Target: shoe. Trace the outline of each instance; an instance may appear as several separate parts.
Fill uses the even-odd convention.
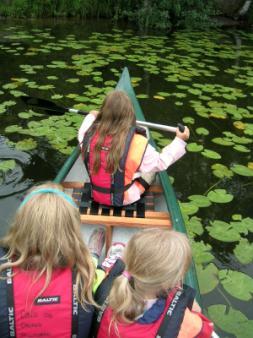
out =
[[[118,259],[122,257],[124,249],[125,249],[125,244],[120,242],[114,242],[108,251],[107,255],[105,259],[102,263],[102,268],[107,272],[109,272],[111,268],[112,268],[116,261]]]
[[[92,255],[98,258],[102,255],[101,254],[105,241],[105,230],[102,228],[98,228],[94,230],[91,235],[88,242],[88,247]]]

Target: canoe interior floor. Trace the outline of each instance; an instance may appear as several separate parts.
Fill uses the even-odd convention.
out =
[[[121,228],[170,227],[171,227],[171,221],[168,211],[156,211],[156,202],[162,194],[162,188],[158,185],[152,185],[141,200],[128,206],[120,207],[112,207],[98,204],[90,199],[87,195],[87,188],[88,184],[84,184],[80,182],[62,182],[63,187],[65,192],[71,195],[78,207],[81,215],[81,222],[83,226],[88,225],[101,225],[105,227],[106,231],[106,252],[111,245],[114,227]]]

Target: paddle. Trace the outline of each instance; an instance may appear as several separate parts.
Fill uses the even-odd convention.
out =
[[[51,101],[40,98],[33,97],[29,96],[20,96],[21,100],[26,104],[31,106],[35,106],[49,112],[50,115],[63,115],[67,112],[71,112],[76,113],[83,115],[88,114],[88,112],[72,108],[68,108],[60,106]],[[137,125],[145,127],[148,127],[152,129],[156,129],[166,131],[173,132],[175,133],[177,128],[165,125],[152,123],[151,122],[141,121],[136,121]],[[185,128],[182,124],[178,123],[178,127],[181,132],[183,132]],[[50,114],[51,111],[52,114]]]

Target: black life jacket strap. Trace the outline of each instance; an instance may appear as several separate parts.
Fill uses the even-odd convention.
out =
[[[110,292],[113,283],[116,278],[120,275],[121,275],[124,270],[125,266],[124,262],[120,259],[118,259],[112,268],[109,273],[99,286],[94,297],[95,301],[101,306],[101,308],[95,311],[94,316],[91,333],[91,338],[93,338],[97,337],[98,332],[100,323],[101,323],[102,317],[107,307],[108,303],[108,296]]]
[[[194,289],[188,286],[184,285],[184,289],[177,290],[173,298],[168,307],[164,318],[160,326],[156,335],[156,338],[174,338],[178,337],[178,336],[183,319],[184,318],[185,310],[187,307],[191,309],[195,296],[196,292]]]
[[[132,181],[131,183],[121,188],[119,188],[114,184],[111,185],[111,188],[106,188],[98,186],[92,183],[91,184],[92,189],[98,191],[98,192],[114,194],[115,193],[122,193],[129,189],[133,183]]]
[[[5,321],[5,323],[7,323],[8,330],[8,336],[11,337],[16,337],[15,319],[14,302],[13,291],[13,286],[12,269],[10,266],[9,268],[4,271],[3,272],[2,274],[4,278],[5,279],[0,281],[1,285],[1,292],[4,287],[6,291],[5,295],[5,301],[6,306],[5,315],[8,318]],[[6,332],[6,325],[7,324],[4,325],[4,321],[4,320],[1,320],[0,328],[0,332],[2,333]],[[0,257],[2,258],[6,253],[6,251],[2,248],[0,248]],[[4,298],[2,303],[2,298],[1,297],[1,306],[5,307],[4,306]],[[0,260],[4,263],[8,262],[6,261],[8,260]],[[1,328],[3,324],[4,328]]]

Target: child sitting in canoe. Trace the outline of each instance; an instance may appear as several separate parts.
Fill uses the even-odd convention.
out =
[[[95,269],[92,258],[87,247],[83,241],[80,229],[80,217],[79,210],[70,196],[64,193],[59,185],[51,183],[38,186],[28,193],[16,213],[14,222],[8,233],[0,242],[0,311],[1,315],[0,328],[1,338],[16,337],[78,337],[89,338],[94,303],[92,291],[95,275]]]
[[[161,153],[157,152],[154,147],[149,144],[144,130],[136,125],[136,120],[134,110],[131,102],[129,98],[123,91],[115,90],[106,96],[99,111],[91,111],[85,118],[79,130],[78,137],[79,143],[82,148],[83,158],[90,177],[92,193],[93,199],[101,204],[118,206],[127,205],[139,200],[144,191],[148,188],[154,178],[155,173],[166,169],[185,154],[186,141],[189,137],[189,130],[186,126],[184,132],[180,132],[177,128],[175,139],[168,145],[162,149]]]
[[[129,241],[123,254],[123,260],[125,264],[125,269],[122,274],[114,279],[109,296],[98,316],[97,320],[100,324],[97,337],[102,338],[106,337],[111,338],[152,338],[156,337],[185,338],[210,338],[213,331],[213,324],[201,313],[201,309],[194,299],[194,289],[182,285],[182,281],[191,263],[191,251],[189,241],[184,234],[169,229],[148,229],[136,233]]]

